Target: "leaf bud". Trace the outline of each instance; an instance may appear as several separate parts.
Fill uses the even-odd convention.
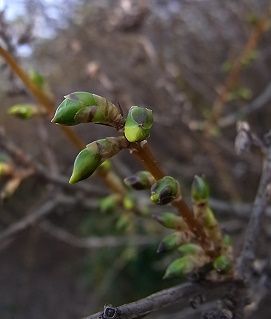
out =
[[[62,103],[58,107],[52,120],[52,122],[59,124],[66,125],[76,125],[82,123],[86,123],[90,122],[112,126],[118,129],[123,126],[123,118],[121,113],[118,107],[106,99],[100,96],[87,92],[75,92],[66,96]]]
[[[154,217],[159,223],[165,227],[170,229],[181,230],[186,230],[187,228],[187,226],[182,217],[180,217],[173,213],[167,212],[157,216],[156,214]]]
[[[166,270],[165,274],[163,278],[165,279],[167,278],[178,277],[182,277],[192,272],[197,268],[197,264],[195,258],[195,257],[188,255],[177,259],[170,263]]]
[[[192,194],[192,198],[197,204],[204,203],[208,202],[209,196],[209,189],[208,185],[205,180],[201,177],[196,175],[194,178],[192,185],[191,194]]]
[[[179,252],[183,255],[198,255],[203,253],[203,251],[202,247],[196,244],[192,243],[186,243],[188,244],[181,245],[178,249]]]
[[[161,253],[166,251],[171,250],[181,245],[182,244],[186,243],[189,241],[190,237],[187,232],[175,232],[170,234],[165,237],[164,238],[159,245],[158,250],[157,248],[157,253]]]
[[[137,142],[145,140],[150,134],[150,131],[153,124],[153,119],[152,110],[148,109],[144,107],[132,106],[129,111],[127,118],[125,122],[124,131],[125,136],[129,142]]]
[[[86,148],[81,151],[77,156],[75,160],[72,175],[70,179],[69,183],[73,184],[79,181],[87,178],[92,175],[99,166],[107,159],[117,154],[123,148],[127,147],[127,142],[124,137],[110,137],[102,139],[93,142],[87,145]]]
[[[180,185],[178,181],[174,178],[170,176],[165,176],[152,185],[151,190],[151,200],[156,204],[160,205],[164,205],[169,203],[179,197],[181,193],[180,192]]]
[[[29,119],[39,114],[42,114],[42,111],[40,110],[35,106],[31,104],[18,104],[13,106],[8,109],[8,114],[21,119]]]
[[[142,190],[151,188],[152,185],[155,181],[154,177],[152,176],[150,172],[146,171],[142,171],[138,172],[134,175],[128,177],[124,179],[124,183],[128,186],[136,190]]]
[[[232,263],[230,259],[226,256],[225,255],[221,255],[214,260],[213,265],[214,268],[217,272],[222,273],[227,273],[232,267]]]
[[[107,213],[111,212],[115,210],[117,206],[120,201],[120,199],[119,195],[115,194],[104,197],[100,200],[99,205],[101,212],[106,213]]]

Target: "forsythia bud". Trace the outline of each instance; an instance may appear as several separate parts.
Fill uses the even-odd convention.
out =
[[[32,70],[29,74],[31,80],[38,88],[42,89],[44,87],[45,81],[44,77],[38,72],[36,70]]]
[[[106,99],[100,96],[86,92],[75,92],[65,96],[64,100],[57,109],[52,122],[65,125],[74,125],[82,123],[86,123],[90,122],[112,126],[118,129],[123,126],[123,118],[119,108],[112,103]]]
[[[196,175],[193,180],[191,194],[192,192],[192,199],[197,203],[204,203],[208,201],[209,197],[209,189],[208,185],[205,180],[201,177]]]
[[[159,245],[158,250],[157,248],[157,253],[161,253],[166,251],[171,250],[181,245],[182,244],[187,243],[190,239],[190,238],[187,232],[175,232],[166,236]]]
[[[180,196],[180,185],[178,181],[172,177],[170,176],[165,176],[152,185],[151,192],[151,199],[155,204],[162,205],[167,204],[174,200],[178,197]]]
[[[192,243],[187,243],[189,244],[185,244],[179,247],[178,250],[182,255],[196,255],[201,254],[203,253],[203,249],[199,245]]]
[[[154,177],[152,176],[150,172],[146,171],[140,171],[134,175],[126,178],[124,179],[124,183],[128,186],[136,190],[140,190],[149,189],[155,181]]]
[[[75,160],[74,165],[73,172],[69,182],[73,184],[81,180],[85,179],[93,174],[97,168],[101,165],[103,161],[117,154],[119,151],[127,146],[127,140],[123,137],[109,137],[107,138],[101,139],[93,142],[87,145],[86,148],[81,151],[77,156]]]
[[[214,260],[213,265],[215,270],[220,273],[226,273],[231,269],[232,265],[231,261],[227,256],[223,255],[221,255]]]
[[[186,230],[187,228],[187,226],[182,217],[180,217],[175,214],[168,212],[167,212],[157,216],[157,215],[153,217],[160,223],[160,224],[167,228],[178,230]]]
[[[133,106],[132,106],[129,111],[125,124],[124,128],[124,132],[125,136],[129,142],[137,142],[145,140],[150,134],[150,131],[153,124],[153,119],[152,110],[143,107]]]
[[[120,197],[116,194],[115,194],[104,197],[100,200],[99,205],[101,212],[107,213],[111,212],[115,210],[117,206],[120,201]]]
[[[195,258],[195,257],[187,255],[187,256],[182,257],[177,259],[170,264],[167,268],[165,274],[163,278],[180,277],[182,277],[190,273],[196,269],[197,268],[197,264]]]
[[[39,108],[31,104],[19,104],[13,106],[8,109],[8,114],[16,117],[22,119],[29,119],[36,115],[43,113],[37,109]]]

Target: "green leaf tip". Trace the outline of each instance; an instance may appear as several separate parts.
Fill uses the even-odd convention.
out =
[[[232,263],[228,256],[224,256],[226,255],[221,255],[214,260],[213,265],[214,268],[217,272],[222,273],[226,273],[230,271],[232,267]]]
[[[50,120],[54,123],[71,126],[74,125],[91,122],[98,124],[102,124],[112,126],[118,129],[123,125],[123,118],[120,111],[118,107],[106,99],[98,95],[87,92],[75,92],[63,97],[65,98],[62,102],[58,107],[52,120]]]
[[[176,199],[181,195],[179,182],[174,178],[170,176],[165,176],[152,185],[151,190],[151,195],[150,197],[151,201],[158,205],[163,205],[167,204]]]
[[[152,110],[148,109],[144,107],[134,106],[132,106],[129,111],[127,118],[125,122],[124,131],[125,136],[129,142],[137,142],[145,140],[150,134],[150,131],[152,127],[153,123],[153,117]]]
[[[201,177],[196,175],[193,180],[191,192],[192,198],[196,203],[207,202],[209,198],[209,187],[207,183],[204,178]]]

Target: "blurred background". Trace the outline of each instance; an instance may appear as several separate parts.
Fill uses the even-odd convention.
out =
[[[255,149],[245,155],[237,156],[234,147],[237,121],[247,120],[254,131],[261,137],[271,129],[271,31],[271,0],[230,0],[224,1],[202,0],[20,0],[0,1],[0,43],[30,75],[36,74],[48,95],[56,100],[55,107],[62,101],[64,95],[74,91],[89,91],[109,98],[126,112],[131,105],[147,106],[154,111],[155,122],[149,142],[166,172],[181,180],[184,195],[189,202],[191,182],[195,174],[204,174],[210,184],[213,207],[226,232],[233,237],[237,255],[258,184],[263,156]],[[135,200],[148,212],[156,213],[157,208],[149,205],[147,193],[131,194],[127,200],[126,213],[105,200],[110,193],[96,175],[82,184],[84,189],[63,186],[68,180],[77,151],[49,117],[32,119],[25,121],[10,116],[6,110],[14,104],[36,102],[26,88],[0,57],[0,122],[2,138],[19,148],[34,162],[62,177],[62,185],[53,186],[38,175],[31,173],[21,180],[1,202],[0,225],[2,233],[17,222],[36,212],[42,216],[40,209],[54,201],[56,197],[65,194],[65,203],[56,205],[37,222],[35,220],[13,235],[0,239],[0,318],[37,319],[53,318],[62,319],[78,318],[98,311],[107,303],[117,304],[126,303],[177,283],[179,280],[162,280],[163,272],[173,255],[156,255],[157,244],[166,231],[154,221],[132,214],[129,204]],[[113,169],[123,178],[136,172],[141,166],[126,151],[113,158]],[[86,144],[96,139],[116,134],[111,128],[92,125],[80,125],[74,129]],[[181,318],[180,309],[171,309],[164,313],[154,314],[154,318]],[[261,318],[270,318],[267,295],[257,314]],[[265,240],[270,237],[270,224],[266,223]],[[184,316],[197,318],[198,314],[190,311]],[[6,191],[6,179],[0,179],[1,187]],[[1,156],[7,156],[6,151],[1,148]],[[114,238],[124,238],[114,245]]]

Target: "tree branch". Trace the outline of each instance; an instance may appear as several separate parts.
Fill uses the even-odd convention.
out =
[[[121,313],[121,319],[135,319],[140,318],[149,314],[153,312],[158,311],[164,308],[172,306],[177,304],[181,306],[189,305],[190,299],[198,295],[202,295],[205,300],[214,300],[224,296],[227,292],[229,290],[237,286],[242,285],[240,281],[225,281],[214,283],[215,282],[193,283],[186,283],[175,287],[160,291],[140,300],[127,304],[118,307]],[[92,315],[86,317],[83,319],[97,319],[103,313],[99,312]]]

